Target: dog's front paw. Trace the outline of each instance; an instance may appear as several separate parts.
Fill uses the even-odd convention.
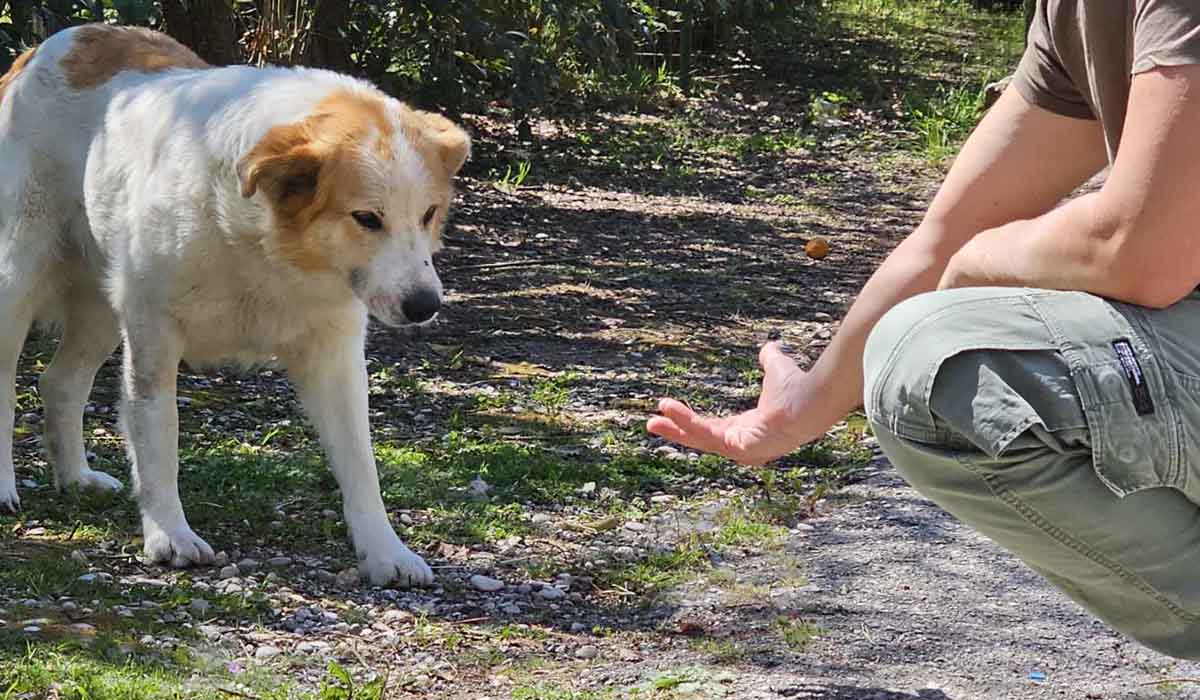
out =
[[[144,519],[144,555],[150,562],[165,563],[178,568],[187,567],[194,564],[204,565],[213,563],[215,557],[213,549],[184,522],[167,529],[161,528],[154,522]]]
[[[115,492],[121,490],[123,486],[121,481],[104,472],[85,468],[76,475],[63,480],[59,485],[59,489],[67,489],[76,486],[82,490],[93,490],[109,492]]]
[[[434,577],[432,570],[419,555],[415,554],[393,534],[392,541],[384,546],[369,550],[360,555],[359,571],[371,584],[381,586],[390,584],[403,588],[418,586],[427,586],[433,583]]]
[[[18,512],[20,508],[20,500],[15,481],[15,476],[10,472],[9,474],[0,476],[0,509],[6,510],[12,513]]]

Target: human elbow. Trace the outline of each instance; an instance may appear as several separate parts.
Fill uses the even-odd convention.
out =
[[[1151,242],[1151,238],[1138,239],[1119,235],[1113,242],[1118,244],[1110,248],[1109,279],[1113,289],[1111,295],[1118,300],[1153,309],[1166,308],[1184,299],[1196,290],[1198,280],[1193,268],[1179,247],[1159,245]],[[1167,259],[1162,258],[1161,250],[1174,250],[1174,254]]]

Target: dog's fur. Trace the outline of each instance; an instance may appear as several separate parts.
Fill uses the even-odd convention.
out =
[[[178,566],[213,561],[213,551],[188,525],[178,493],[176,381],[178,366],[277,361],[285,367],[318,431],[342,492],[345,514],[363,574],[375,583],[428,584],[433,572],[392,530],[381,498],[369,431],[364,342],[368,313],[393,326],[426,321],[440,305],[441,285],[431,261],[452,194],[451,181],[469,154],[469,137],[444,117],[411,109],[363,82],[324,70],[238,67],[211,68],[175,40],[148,30],[89,25],[62,31],[21,57],[0,81],[0,449],[0,506],[19,507],[12,460],[15,367],[31,322],[49,319],[63,326],[62,341],[39,383],[45,407],[46,443],[58,487],[121,488],[119,480],[88,467],[80,425],[95,372],[120,342],[124,344],[122,417],[143,521],[145,555]]]

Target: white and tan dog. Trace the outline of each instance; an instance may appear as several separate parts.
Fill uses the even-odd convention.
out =
[[[429,584],[433,573],[393,532],[381,497],[369,431],[364,342],[369,313],[392,326],[425,322],[437,314],[443,289],[431,261],[452,196],[451,181],[470,153],[469,137],[444,117],[411,109],[363,82],[324,70],[206,66],[195,54],[165,35],[139,29],[89,25],[62,31],[21,57],[0,82],[0,383],[0,505],[19,506],[12,460],[15,367],[25,336],[35,319],[62,323],[64,337],[40,381],[46,421],[46,442],[58,485],[120,489],[120,481],[87,466],[81,417],[97,368],[123,342],[123,419],[149,559],[179,566],[213,561],[213,550],[189,527],[178,493],[176,373],[180,364],[253,363],[274,359],[285,367],[321,437],[342,492],[345,518],[358,554],[360,572],[375,583]]]

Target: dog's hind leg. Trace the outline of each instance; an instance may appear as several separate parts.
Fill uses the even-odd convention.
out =
[[[87,463],[82,427],[83,413],[97,371],[120,343],[120,334],[118,321],[98,285],[84,282],[88,279],[87,270],[73,270],[72,288],[64,296],[64,331],[52,361],[40,378],[39,387],[45,410],[45,443],[55,471],[56,486],[61,490],[73,486],[118,491],[122,485],[119,480],[103,472],[91,469]]]

